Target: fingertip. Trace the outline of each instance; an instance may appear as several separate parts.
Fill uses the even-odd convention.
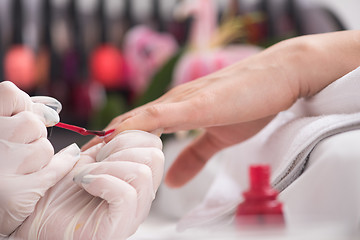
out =
[[[73,177],[73,181],[78,185],[84,187],[84,185],[90,184],[96,177],[94,175],[88,174],[83,175],[79,174]]]
[[[58,154],[67,154],[72,157],[80,157],[80,150],[77,144],[75,143],[72,144],[59,151]]]
[[[0,114],[3,116],[11,116],[20,112],[33,109],[32,108],[32,104],[33,104],[29,95],[25,92],[19,89],[15,84],[10,81],[4,81],[0,83]],[[13,104],[8,104],[8,103],[12,103]]]
[[[83,152],[87,150],[93,146],[94,146],[102,142],[102,139],[100,139],[96,137],[93,138],[88,142],[81,147],[81,151]]]
[[[106,143],[110,142],[114,137],[120,133],[121,132],[117,129],[113,129],[115,130],[111,133],[105,136],[103,139],[105,142]]]
[[[209,139],[207,134],[202,134],[198,139],[193,142],[183,150],[177,158],[169,169],[165,177],[165,181],[166,185],[172,188],[177,188],[181,187],[187,183],[192,179],[204,168],[208,161],[214,154],[220,150],[217,146],[213,145]]]
[[[80,158],[80,151],[77,145],[74,143],[63,149],[53,156],[50,162],[45,167],[38,171],[39,177],[42,181],[47,183],[42,183],[47,187],[51,187],[57,183],[71,171]]]
[[[186,167],[185,169],[181,161],[177,160],[170,168],[166,174],[164,180],[165,183],[168,187],[173,188],[179,188],[183,186],[195,176],[197,172],[189,172]]]
[[[89,173],[81,176],[73,180],[75,183],[84,188],[87,192],[96,197],[99,197],[105,200],[110,204],[121,205],[125,202],[134,204],[136,206],[137,193],[135,188],[134,188],[129,184],[122,180],[114,176],[105,173],[95,174],[89,174]],[[120,200],[119,202],[119,196],[121,196]]]
[[[165,175],[164,183],[170,188],[179,188],[185,185],[186,183],[187,182],[182,182],[177,179],[176,176],[174,178],[173,174],[169,174],[169,173]]]
[[[43,104],[57,112],[59,114],[62,109],[62,104],[56,99],[51,97],[45,96],[34,96],[30,99],[35,103],[39,103]]]
[[[60,118],[57,112],[53,109],[41,103],[34,103],[33,106],[33,112],[39,116],[39,117],[45,125],[46,127],[50,127],[55,125],[56,124],[60,121]]]
[[[60,167],[58,166],[64,166],[64,171],[68,171],[77,163],[80,158],[80,150],[76,143],[74,143],[64,148],[54,155],[53,160],[53,168],[60,171]]]

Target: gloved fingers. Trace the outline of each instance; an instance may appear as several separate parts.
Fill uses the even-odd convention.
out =
[[[38,116],[43,123],[44,123],[46,127],[50,127],[53,126],[59,122],[60,120],[58,113],[53,109],[41,103],[33,103],[32,112],[33,112],[38,115]]]
[[[134,212],[137,212],[137,200],[138,196],[136,190],[128,183],[114,176],[106,174],[89,174],[82,176],[75,179],[77,184],[85,189],[91,195],[104,199],[108,204],[108,209],[107,214],[104,214],[102,219],[97,219],[97,222],[101,223],[101,225],[93,231],[100,231],[104,228],[108,228],[106,232],[96,232],[95,235],[101,235],[102,238],[107,239],[125,239],[133,233],[131,229],[133,228],[135,219]],[[112,237],[107,238],[106,235],[110,232],[114,233]]]
[[[59,116],[57,111],[61,110],[61,105],[56,99],[49,97],[35,97],[31,98],[28,94],[21,90],[14,84],[8,81],[0,82],[0,116],[8,116],[8,117],[23,111],[32,111],[40,116],[40,117],[47,126],[52,126],[58,122],[59,122]]]
[[[153,188],[152,173],[149,167],[143,164],[136,163],[132,162],[100,162],[102,163],[97,163],[86,166],[74,177],[74,182],[80,182],[83,177],[90,174],[90,175],[107,174],[122,180],[128,183],[135,189],[137,193],[137,197],[138,207],[136,212],[136,216],[139,221],[144,220],[147,215],[155,195]]]
[[[62,109],[62,106],[60,102],[56,99],[51,97],[45,96],[32,96],[31,99],[33,103],[40,103],[46,105],[48,107],[49,107],[54,110],[59,114]]]
[[[163,153],[160,149],[152,147],[146,148],[130,148],[122,150],[111,155],[102,161],[105,162],[122,161],[134,162],[147,165],[151,170],[152,174],[153,186],[155,193],[161,182],[163,176],[164,170],[164,164],[165,158]]]
[[[0,83],[0,116],[11,116],[15,114],[24,111],[33,109],[32,108],[33,103],[31,100],[30,96],[26,93],[18,88],[15,84],[9,81],[5,81]]]
[[[31,178],[32,177],[39,180],[39,187],[42,191],[44,194],[47,190],[58,182],[73,169],[74,166],[78,161],[80,157],[80,149],[75,143],[68,146],[60,151],[52,157],[51,161],[47,165],[37,172],[32,174]]]
[[[78,158],[79,149],[74,143],[75,147],[71,146],[54,156],[48,164],[38,171],[33,173],[21,175],[9,174],[1,176],[0,187],[0,203],[5,203],[0,205],[0,217],[1,221],[0,228],[0,235],[5,231],[8,235],[24,223],[24,221],[34,212],[35,207],[38,203],[40,198],[43,197],[48,190],[62,179],[72,169]],[[70,187],[62,183],[61,187]],[[37,159],[33,157],[32,161],[36,161]],[[29,238],[20,238],[24,240]],[[69,186],[77,186],[72,184]]]
[[[104,143],[100,143],[96,145],[95,145],[88,149],[84,151],[81,151],[80,149],[80,158],[76,165],[76,167],[72,173],[70,173],[74,176],[83,171],[84,167],[87,169],[94,165],[92,164],[95,163],[96,163],[95,158],[101,148],[103,147]]]
[[[90,163],[95,162],[95,159],[100,150],[102,149],[105,144],[106,143],[102,142],[95,145],[90,148],[89,148],[82,152],[81,153],[82,162],[85,162]],[[83,160],[84,158],[89,159],[87,160]]]
[[[96,160],[95,162],[95,157],[99,150],[103,147],[104,143],[100,143],[96,145],[95,145],[88,149],[82,152],[80,151],[80,158],[77,164],[76,163],[76,167],[71,173],[74,179],[72,180],[74,180],[80,176],[83,176],[87,174],[93,169],[97,167]]]
[[[119,151],[130,148],[137,147],[153,147],[157,148],[162,149],[162,142],[160,138],[153,134],[144,131],[134,130],[129,130],[123,132],[119,134],[109,142],[101,149],[96,157],[96,161],[100,162],[112,154]]]
[[[46,128],[42,121],[33,113],[28,111],[24,111],[10,117],[0,117],[0,139],[6,140],[10,142],[18,143],[22,143],[26,144],[35,141],[40,138],[46,138],[47,134]]]
[[[1,163],[0,173],[9,174],[27,174],[35,172],[39,170],[48,164],[52,157],[54,153],[53,147],[49,141],[45,138],[41,138],[29,144],[12,143],[4,140],[0,140],[0,154],[1,152],[0,165]]]

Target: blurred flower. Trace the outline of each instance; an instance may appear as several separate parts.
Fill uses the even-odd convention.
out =
[[[174,71],[173,80],[173,85],[178,85],[198,78],[209,74],[259,52],[262,50],[260,47],[247,44],[239,44],[227,45],[233,40],[244,35],[244,24],[242,18],[231,18],[224,22],[221,26],[217,27],[217,12],[216,5],[210,0],[200,0],[194,1],[188,0],[184,0],[175,12],[176,17],[193,17],[189,41],[187,44],[188,50],[179,61]]]
[[[155,73],[170,57],[174,55],[178,48],[176,41],[173,36],[167,33],[159,33],[146,26],[138,25],[128,31],[124,39],[124,45],[123,47],[124,55],[129,72],[129,85],[136,95],[143,93]]]

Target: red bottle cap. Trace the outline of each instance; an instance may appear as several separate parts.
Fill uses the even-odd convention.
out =
[[[249,167],[250,183],[250,190],[243,192],[244,200],[238,207],[236,214],[236,220],[238,225],[245,224],[262,224],[260,225],[269,224],[274,224],[283,223],[283,216],[282,203],[277,200],[278,192],[270,186],[270,167],[267,165],[253,165]]]

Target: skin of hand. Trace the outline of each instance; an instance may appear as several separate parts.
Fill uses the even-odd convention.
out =
[[[162,144],[160,138],[150,133],[135,130],[120,133],[107,144],[101,143],[81,153],[80,159],[72,171],[47,192],[37,205],[35,210],[31,215],[9,239],[50,239],[54,240],[61,239],[103,239],[125,239],[134,233],[139,225],[148,214],[151,205],[162,178],[164,165],[164,156],[161,150]]]
[[[283,41],[272,46],[257,54],[214,73],[185,84],[175,87],[159,98],[151,102],[117,117],[113,119],[106,129],[116,128],[114,135],[107,137],[104,141],[109,141],[119,132],[130,129],[137,129],[151,132],[159,128],[165,133],[170,133],[181,130],[204,128],[203,134],[191,144],[183,150],[169,170],[165,179],[166,183],[171,187],[179,187],[185,184],[202,169],[210,157],[219,151],[227,147],[244,141],[258,132],[271,121],[276,114],[287,109],[294,104],[297,99],[312,96],[337,79],[359,66],[360,52],[360,31],[353,30],[303,36]],[[99,139],[93,139],[83,147],[84,150],[97,143]]]
[[[61,105],[56,99],[45,97],[39,97],[31,98],[24,92],[19,89],[11,82],[1,82],[0,87],[0,165],[0,237],[4,237],[8,236],[25,221],[26,218],[33,212],[38,201],[45,193],[50,188],[70,171],[78,159],[78,154],[73,155],[71,147],[54,156],[54,150],[51,144],[47,139],[47,133],[46,126],[51,126],[55,124],[60,120],[58,114],[55,110],[60,111]],[[65,161],[59,161],[60,156],[67,156]],[[43,104],[46,103],[55,109],[51,109]]]

